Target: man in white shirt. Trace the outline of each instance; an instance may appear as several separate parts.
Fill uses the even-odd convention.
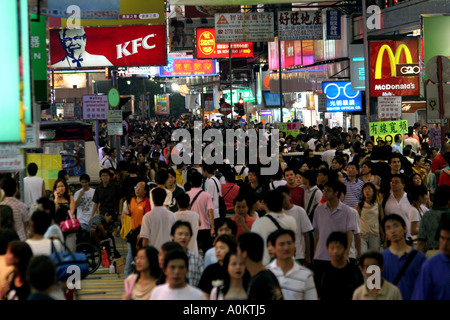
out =
[[[202,167],[203,172],[203,176],[206,177],[204,186],[205,191],[211,195],[214,207],[214,219],[216,222],[220,218],[219,207],[219,195],[222,195],[221,184],[219,180],[214,176],[215,172],[215,169],[213,165],[204,164]]]
[[[276,259],[270,263],[267,267],[277,278],[281,288],[284,300],[317,300],[317,293],[312,271],[300,265],[294,261],[295,243],[295,234],[290,230],[276,230],[271,236],[271,241],[275,251]]]
[[[165,188],[166,181],[168,180],[168,175],[167,170],[163,169],[160,169],[156,172],[155,177],[156,187],[154,188],[160,188],[165,190],[166,194],[165,199],[163,205],[167,208],[171,205],[173,197],[173,195],[171,191]],[[154,205],[153,194],[154,193],[150,192],[150,198],[149,196],[150,204],[151,208],[154,208],[155,204]]]
[[[166,197],[166,190],[161,188],[155,188],[151,191],[154,201],[154,205],[149,213],[145,214],[142,222],[140,234],[140,238],[142,238],[142,246],[153,246],[159,251],[165,242],[171,241],[171,237],[170,233],[172,225],[175,223],[176,219],[175,215],[163,205]]]
[[[255,221],[252,226],[251,231],[261,236],[264,241],[264,246],[263,265],[267,265],[270,261],[269,253],[267,247],[267,239],[270,234],[280,228],[292,230],[294,234],[297,230],[296,220],[292,217],[287,215],[283,212],[283,204],[284,198],[282,193],[277,190],[270,190],[264,198],[264,201],[267,211],[265,216]]]
[[[406,239],[411,239],[411,226],[409,218],[409,210],[411,205],[408,199],[407,193],[403,191],[405,187],[405,182],[402,176],[396,174],[392,176],[391,183],[391,194],[384,196],[388,199],[383,199],[382,204],[384,204],[383,208],[386,217],[391,214],[397,214],[401,216],[405,222],[407,227]]]
[[[188,209],[190,204],[190,198],[188,194],[183,193],[176,197],[177,207],[178,205],[178,210],[175,214],[177,220],[186,221],[191,224],[192,231],[192,235],[188,244],[187,248],[192,252],[197,255],[198,254],[198,250],[197,237],[200,224],[199,214],[195,212]]]
[[[164,260],[164,273],[166,277],[166,283],[155,287],[151,292],[149,300],[206,300],[206,297],[200,289],[190,285],[186,281],[186,277],[188,273],[188,256],[182,250],[176,249],[167,253]]]
[[[323,194],[319,187],[317,185],[317,173],[313,170],[307,170],[301,174],[303,179],[303,183],[306,187],[304,194],[304,207],[308,216],[310,215],[314,207],[319,203],[322,198]]]
[[[404,145],[406,146],[410,145],[411,147],[411,151],[415,153],[416,156],[420,150],[420,144],[417,140],[417,139],[413,137],[414,132],[413,127],[409,127],[408,130],[408,139],[407,137],[404,141]]]
[[[330,143],[330,149],[323,152],[322,155],[322,160],[328,163],[328,165],[331,169],[332,162],[335,156],[337,147],[338,146],[338,142],[336,139],[332,138],[329,143]]]
[[[28,176],[24,178],[24,201],[29,208],[36,203],[39,198],[46,196],[45,185],[44,180],[40,177],[36,176],[38,168],[35,162],[28,164],[27,168]]]
[[[86,230],[89,223],[90,218],[94,204],[93,199],[95,189],[89,187],[90,180],[90,176],[86,174],[82,174],[80,177],[80,181],[82,188],[74,194],[76,213],[76,217],[79,221],[82,228]]]
[[[52,252],[52,240],[48,238],[44,238],[44,235],[48,228],[50,227],[51,221],[50,215],[45,211],[37,210],[32,214],[31,220],[30,229],[32,233],[32,237],[26,240],[32,251],[34,256],[40,255],[44,255],[49,256]],[[53,241],[56,251],[60,252],[63,251],[62,245],[60,241],[55,238]]]
[[[292,197],[290,191],[285,187],[283,186],[276,189],[283,194],[283,210],[285,214],[294,218],[296,222],[295,243],[295,258],[303,265],[308,265],[311,263],[310,258],[310,239],[309,232],[313,230],[312,224],[306,214],[306,211],[302,207],[295,205],[291,202]]]

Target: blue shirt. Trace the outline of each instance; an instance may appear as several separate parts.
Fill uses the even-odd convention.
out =
[[[424,262],[418,276],[414,291],[411,300],[450,300],[450,257],[444,255],[443,253],[439,253],[439,254],[431,258]]]
[[[392,148],[392,152],[398,151],[399,153],[403,154],[403,149],[401,145],[401,144],[396,142],[396,143],[393,144]]]
[[[426,256],[422,252],[418,252],[408,267],[406,271],[401,279],[397,285],[401,293],[404,300],[410,300],[412,295],[413,290],[422,265],[426,260]],[[382,272],[382,276],[389,282],[393,283],[398,274],[402,268],[406,261],[408,256],[413,253],[413,248],[409,253],[404,255],[400,257],[394,254],[387,247],[382,253],[384,260],[384,269]]]
[[[343,202],[345,204],[353,208],[358,204],[361,199],[363,186],[365,185],[364,181],[357,178],[355,182],[351,182],[347,177],[345,184],[347,188],[346,196]]]

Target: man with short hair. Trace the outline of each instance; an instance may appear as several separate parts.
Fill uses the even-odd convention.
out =
[[[41,255],[45,255],[49,256],[52,252],[52,245],[51,243],[53,239],[44,238],[45,233],[51,224],[51,219],[49,214],[46,211],[36,210],[31,217],[30,229],[32,234],[32,237],[26,240],[32,251],[34,256]],[[59,252],[63,251],[63,246],[59,240],[54,240],[55,249]]]
[[[291,193],[292,197],[292,203],[298,206],[303,207],[304,205],[304,200],[303,202],[304,194],[304,190],[301,186],[297,184],[296,179],[296,172],[295,168],[287,167],[284,172],[284,176],[287,183],[285,186],[288,188]]]
[[[417,155],[420,150],[420,143],[419,139],[416,134],[415,137],[413,136],[414,132],[413,127],[409,126],[411,127],[408,127],[408,136],[404,141],[404,145],[407,146],[411,146],[411,150]]]
[[[419,273],[411,299],[414,300],[450,300],[450,224],[450,220],[447,219],[441,224],[439,236],[439,254],[431,258],[424,262]]]
[[[405,222],[407,226],[406,239],[410,240],[411,236],[410,223],[409,216],[409,212],[411,205],[409,201],[407,193],[404,190],[405,186],[405,182],[402,176],[398,175],[393,175],[391,182],[391,190],[392,192],[388,195],[386,195],[387,199],[383,199],[382,203],[385,216],[392,214],[397,214],[401,216]]]
[[[238,195],[233,202],[235,215],[233,216],[232,220],[236,223],[237,231],[236,237],[245,232],[250,232],[252,226],[255,221],[253,218],[248,215],[249,210],[246,198],[242,195]]]
[[[345,198],[343,202],[350,207],[353,208],[356,206],[361,199],[363,186],[364,186],[365,182],[357,177],[359,170],[359,164],[355,162],[350,162],[347,166],[347,175],[345,184],[347,190]]]
[[[405,183],[405,191],[408,192],[410,188],[410,181],[409,177],[405,174],[401,172],[402,164],[402,156],[394,152],[389,159],[389,165],[392,170],[381,177],[380,190],[379,190],[381,199],[382,198],[390,193],[391,189],[390,185],[391,185],[392,176],[398,174],[396,175],[400,175]]]
[[[40,177],[36,176],[38,170],[38,166],[33,162],[28,164],[27,168],[28,176],[23,179],[24,189],[24,201],[29,209],[34,204],[36,204],[37,200],[42,197],[46,197],[45,184],[44,180]]]
[[[81,228],[87,231],[87,226],[88,226],[92,211],[94,205],[93,200],[95,189],[91,188],[89,184],[90,182],[90,176],[86,174],[82,174],[80,177],[80,182],[82,187],[80,190],[76,191],[74,195],[76,212],[76,216],[80,223]]]
[[[176,197],[176,199],[178,210],[174,213],[176,217],[177,221],[188,221],[191,225],[192,231],[192,235],[189,242],[188,247],[189,251],[193,252],[194,254],[198,254],[198,246],[197,239],[198,231],[200,224],[199,214],[193,211],[189,210],[190,204],[190,199],[189,195],[185,193],[182,193]]]
[[[94,193],[93,200],[94,204],[92,208],[92,211],[90,219],[91,220],[99,209],[100,214],[103,215],[107,211],[111,212],[114,216],[115,219],[122,214],[124,196],[123,198],[120,191],[120,187],[116,184],[110,181],[112,176],[108,169],[102,169],[99,173],[101,181],[100,185],[96,188]]]
[[[153,246],[159,251],[162,245],[162,244],[171,240],[170,231],[172,226],[176,220],[174,213],[169,210],[163,205],[166,198],[166,190],[162,188],[155,188],[151,191],[154,201],[154,207],[152,207],[150,212],[146,213],[143,218],[140,233],[140,237],[142,240],[142,246]]]
[[[270,234],[280,228],[292,230],[295,234],[297,227],[295,219],[283,212],[283,206],[284,196],[279,190],[271,190],[265,195],[264,202],[268,210],[268,212],[261,218],[256,220],[252,225],[251,232],[256,233],[261,236],[264,242],[263,247],[264,247],[263,256],[263,264],[266,265],[270,262],[270,257],[267,248],[267,239]]]
[[[222,194],[221,184],[219,180],[215,177],[215,173],[216,169],[213,165],[204,164],[202,167],[203,175],[206,179],[204,183],[204,190],[211,195],[214,207],[214,219],[216,220],[220,218],[219,207],[219,198]]]
[[[296,249],[295,242],[295,234],[290,230],[276,230],[271,236],[271,242],[275,251],[276,259],[270,263],[267,267],[268,270],[272,271],[277,278],[280,284],[284,299],[287,300],[317,300],[317,294],[312,271],[294,262],[294,254]]]
[[[163,205],[168,208],[171,205],[173,197],[172,191],[166,189],[165,185],[169,177],[167,170],[163,169],[160,169],[156,172],[155,177],[156,187],[154,188],[158,188],[165,189],[166,193],[166,194]],[[151,208],[155,207],[154,206],[153,194],[151,192],[149,197],[150,203]]]
[[[385,217],[382,223],[383,230],[387,238],[390,242],[390,246],[382,252],[383,258],[385,262],[385,267],[381,274],[385,279],[398,287],[404,300],[410,300],[418,274],[423,263],[426,259],[425,255],[409,246],[406,241],[405,235],[407,231],[407,227],[404,219],[399,214],[392,214]]]
[[[164,273],[166,277],[166,283],[156,286],[151,292],[149,300],[205,300],[206,298],[203,292],[199,289],[187,283],[186,279],[189,269],[189,263],[187,254],[184,251],[176,249],[166,253],[164,261]]]
[[[323,152],[322,156],[322,160],[327,162],[329,167],[331,167],[333,158],[334,158],[336,154],[336,150],[338,145],[338,141],[336,139],[332,138],[329,143],[330,143],[330,149]]]
[[[310,251],[310,239],[309,232],[313,230],[311,223],[304,209],[291,203],[291,195],[288,189],[284,185],[277,188],[283,195],[283,210],[285,214],[294,218],[296,222],[295,243],[295,259],[303,265],[309,266],[311,262]]]
[[[262,261],[264,252],[264,241],[261,236],[253,232],[242,233],[238,238],[237,255],[239,262],[245,264],[246,267],[251,277],[248,284],[247,290],[248,300],[283,300],[283,296],[281,288],[276,276],[270,271],[265,268]]]
[[[26,278],[30,286],[31,293],[26,300],[55,300],[51,295],[53,290],[56,283],[56,274],[54,262],[47,256],[39,255],[41,256],[35,256],[31,259],[27,268]]]
[[[307,170],[302,173],[303,183],[306,187],[304,197],[304,209],[309,217],[314,207],[319,203],[322,198],[323,194],[319,187],[317,185],[317,173],[313,170]],[[320,172],[322,175],[323,173],[321,170]]]
[[[26,204],[15,197],[17,190],[17,181],[13,178],[5,178],[2,183],[2,188],[4,191],[5,197],[1,203],[0,201],[0,205],[10,206],[13,211],[14,228],[18,235],[21,241],[25,241],[27,238],[27,234],[28,222],[30,219],[28,208]]]

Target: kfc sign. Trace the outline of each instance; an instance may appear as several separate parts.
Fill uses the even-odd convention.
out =
[[[420,96],[419,78],[420,70],[417,70],[419,60],[418,45],[417,40],[412,40],[396,41],[389,40],[385,41],[370,41],[370,93],[372,97],[387,96]]]
[[[91,28],[67,29],[54,29],[50,30],[50,44],[51,68],[73,68],[96,67],[123,66],[139,66],[143,65],[148,66],[154,65],[159,66],[167,64],[165,26],[161,25],[147,26]]]
[[[216,43],[216,37],[214,28],[197,28],[196,39],[196,54],[197,58],[202,59],[208,59],[229,58],[229,43]],[[231,44],[231,58],[254,57],[253,42],[236,42]]]

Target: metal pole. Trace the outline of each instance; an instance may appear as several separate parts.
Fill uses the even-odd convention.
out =
[[[282,124],[283,120],[283,108],[282,99],[283,101],[282,94],[282,68],[281,49],[281,43],[279,35],[278,37],[278,48],[279,66],[279,85],[280,103],[280,121]]]
[[[364,125],[366,133],[366,140],[370,140],[369,130],[370,114],[370,89],[369,78],[370,74],[369,65],[369,52],[367,36],[367,11],[366,0],[362,0],[363,26],[363,31],[364,53],[364,57],[365,79],[365,91],[366,113],[366,120]]]
[[[229,67],[230,85],[230,96],[231,114],[231,121],[232,125],[234,121],[233,103],[233,94],[232,90],[233,80],[232,63],[231,50],[231,41],[229,44]]]
[[[205,120],[204,122],[204,102],[203,89],[204,91],[203,82],[203,76],[201,76],[201,106],[201,118],[202,124],[204,124]],[[204,127],[203,125],[201,126]]]

